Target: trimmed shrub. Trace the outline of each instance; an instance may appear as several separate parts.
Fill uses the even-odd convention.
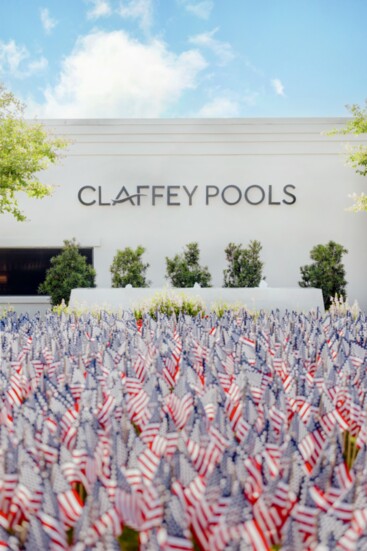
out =
[[[300,268],[302,279],[298,284],[304,288],[308,287],[321,288],[324,302],[326,309],[330,307],[332,299],[336,296],[346,299],[346,288],[347,282],[345,278],[345,269],[342,260],[343,255],[348,252],[343,246],[333,241],[329,241],[326,245],[318,244],[310,252],[310,258],[315,261],[312,264],[306,265]]]
[[[46,273],[45,281],[39,285],[38,292],[40,294],[50,295],[52,306],[60,304],[64,300],[67,305],[70,298],[71,290],[75,288],[95,287],[95,277],[96,273],[93,267],[87,263],[86,257],[80,254],[77,243],[74,238],[72,241],[65,240],[63,249],[61,253],[51,259],[51,266]]]
[[[211,274],[210,274],[207,266],[203,267],[199,265],[199,259],[200,253],[197,241],[186,245],[186,247],[183,253],[175,255],[173,259],[166,258],[166,273],[165,277],[170,281],[173,287],[184,288],[193,287],[196,282],[202,287],[211,287]]]
[[[150,264],[144,264],[141,258],[145,251],[145,248],[139,245],[135,250],[127,247],[123,250],[118,250],[109,269],[112,275],[112,287],[115,288],[124,287],[129,284],[137,288],[144,288],[149,287],[150,283],[146,278],[146,272]]]
[[[240,287],[258,287],[262,279],[262,272],[264,264],[260,258],[260,253],[262,246],[259,241],[254,240],[249,243],[248,248],[243,249],[241,244],[237,245],[233,243],[230,243],[225,250],[228,266],[224,271],[224,287],[231,287],[235,288]]]

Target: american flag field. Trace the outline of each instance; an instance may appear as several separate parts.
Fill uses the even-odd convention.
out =
[[[7,313],[0,321],[0,550],[76,551],[129,549],[156,550],[264,551],[268,550],[301,551],[314,550],[367,551],[367,318],[365,314],[273,313],[227,312],[219,319],[214,313],[205,317],[146,315],[138,325],[131,311],[118,315],[101,312],[99,316],[49,313],[44,319]]]

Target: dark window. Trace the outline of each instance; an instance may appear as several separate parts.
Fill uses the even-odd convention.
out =
[[[46,272],[50,266],[50,259],[62,252],[62,248],[46,249],[41,248],[37,249],[0,249],[0,295],[38,295],[38,285],[44,281]],[[93,265],[93,248],[82,248],[78,251],[86,257],[89,264]]]

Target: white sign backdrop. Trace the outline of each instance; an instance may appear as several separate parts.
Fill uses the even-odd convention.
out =
[[[246,245],[253,238],[262,242],[265,274],[269,287],[295,287],[300,279],[300,266],[309,262],[309,251],[314,245],[334,240],[344,245],[350,252],[345,257],[349,297],[367,308],[367,249],[365,241],[367,234],[367,214],[356,215],[345,210],[351,203],[348,194],[365,190],[367,181],[344,165],[344,138],[324,136],[320,132],[345,124],[344,119],[260,119],[184,120],[75,120],[43,121],[56,133],[68,136],[72,143],[61,163],[42,174],[42,181],[57,185],[53,197],[38,201],[24,200],[23,205],[31,221],[18,224],[6,215],[0,218],[0,247],[22,247],[61,246],[64,239],[76,238],[83,247],[93,246],[98,287],[109,287],[111,283],[109,267],[117,249],[140,244],[147,248],[146,259],[150,264],[148,275],[154,288],[164,284],[165,256],[174,256],[188,242],[199,241],[202,263],[209,266],[215,286],[222,286],[225,263],[224,249],[230,241]],[[88,186],[81,194],[83,201],[94,204],[84,206],[78,199],[79,189]],[[120,200],[138,193],[133,200]]]

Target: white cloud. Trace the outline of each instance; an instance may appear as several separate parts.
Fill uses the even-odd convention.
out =
[[[185,0],[184,4],[186,10],[197,17],[201,19],[208,20],[211,14],[214,5],[213,1],[209,0],[203,0],[199,2],[193,3]]]
[[[18,72],[21,64],[29,55],[28,49],[23,46],[18,46],[14,40],[10,40],[10,41],[6,43],[0,41],[0,71],[4,73],[7,72],[14,75]]]
[[[224,65],[230,61],[234,58],[234,53],[232,47],[228,42],[224,42],[216,39],[214,35],[218,32],[219,28],[216,28],[209,32],[196,35],[189,38],[189,43],[196,45],[196,46],[208,48],[210,50],[216,55],[220,64]]]
[[[280,96],[285,96],[284,87],[280,79],[272,79],[271,82],[271,84],[276,94]]]
[[[87,13],[87,17],[90,19],[97,19],[101,17],[106,17],[112,15],[112,10],[108,0],[86,0],[91,6]]]
[[[177,101],[185,90],[195,88],[198,75],[206,66],[205,58],[196,50],[188,50],[178,55],[169,51],[166,45],[158,40],[145,44],[133,39],[122,30],[112,32],[94,32],[80,38],[71,54],[65,58],[56,86],[46,89],[44,105],[32,105],[32,115],[57,118],[108,117],[158,117],[165,113],[167,109]]]
[[[38,59],[29,62],[28,67],[26,71],[26,76],[30,76],[36,73],[38,73],[46,69],[48,65],[48,60],[44,57],[43,56]]]
[[[47,8],[41,8],[40,11],[40,16],[42,25],[44,29],[47,34],[50,34],[53,29],[57,24],[57,21],[50,16],[49,11]]]
[[[146,33],[152,25],[153,17],[153,13],[152,0],[125,0],[121,3],[117,12],[121,17],[126,18],[134,19],[138,20],[140,26]]]
[[[235,117],[239,117],[239,104],[235,101],[232,100],[225,97],[217,97],[212,100],[203,106],[198,112],[196,116],[203,118],[214,118]]]
[[[38,59],[30,60],[30,54],[28,50],[25,46],[17,44],[13,39],[8,42],[2,42],[0,39],[0,74],[8,74],[16,78],[24,78],[32,75],[46,68],[48,62],[43,56]]]

